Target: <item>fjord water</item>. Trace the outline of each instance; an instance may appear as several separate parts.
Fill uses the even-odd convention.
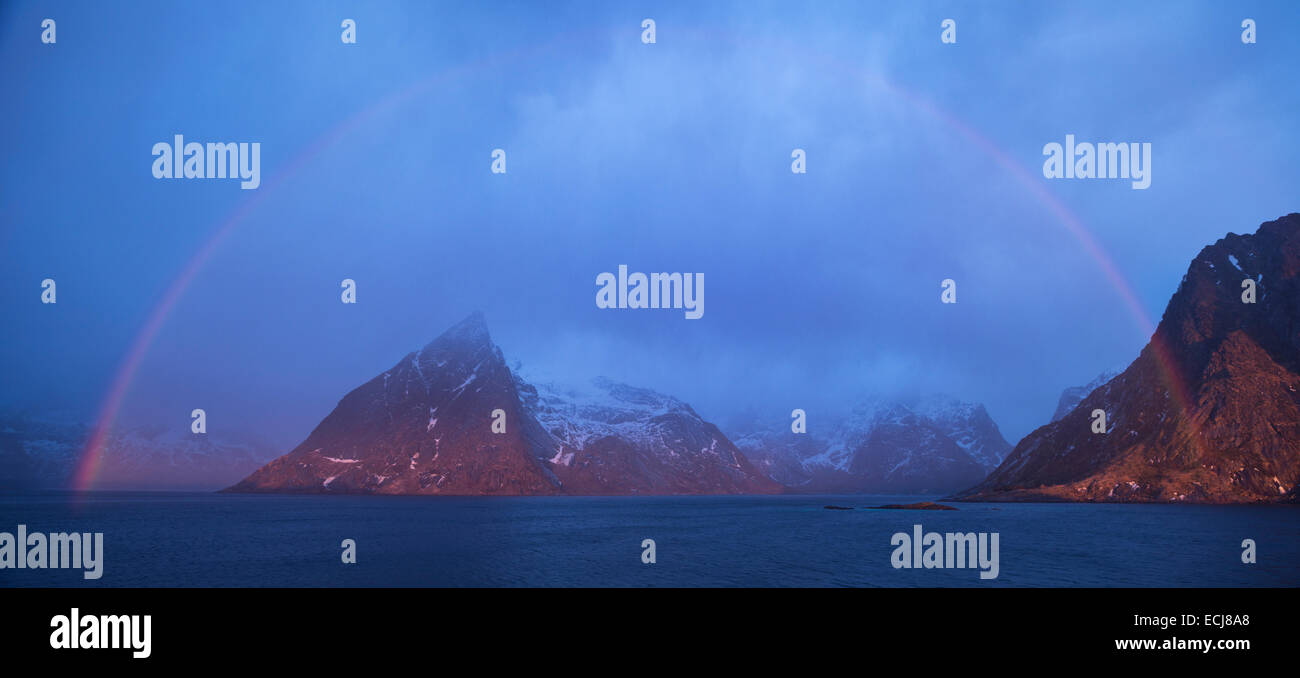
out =
[[[1080,586],[1085,587],[1300,586],[1300,507],[1102,504],[953,504],[959,511],[869,510],[862,507],[921,498],[849,496],[568,497],[407,497],[156,493],[0,494],[0,532],[14,533],[20,523],[30,532],[104,532],[103,579],[86,582],[79,570],[0,569],[0,586],[218,587],[233,586],[763,586]],[[917,523],[927,532],[999,532],[1000,575],[994,580],[980,580],[977,569],[894,569],[890,562],[892,534],[911,531]],[[1242,539],[1256,540],[1259,561],[1251,566],[1241,562]],[[356,540],[357,564],[342,564],[340,542]],[[642,540],[656,540],[656,563],[642,563]],[[852,510],[826,510],[827,504],[856,507]]]

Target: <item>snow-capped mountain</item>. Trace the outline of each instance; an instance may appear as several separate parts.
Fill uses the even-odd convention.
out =
[[[220,488],[247,474],[274,455],[269,446],[247,435],[230,432],[194,434],[189,431],[189,419],[181,414],[175,427],[127,427],[114,430],[106,439],[93,484],[93,489],[181,489],[204,490]],[[90,427],[77,421],[17,413],[0,414],[0,489],[65,489],[70,488],[90,436]]]
[[[769,423],[779,421],[782,428],[753,426],[735,442],[757,466],[775,480],[801,492],[925,493],[950,491],[980,480],[1011,449],[982,405],[965,403],[942,395],[908,402],[869,398],[858,403],[847,415],[808,413],[807,433],[792,433],[787,420],[769,419]]]
[[[1300,214],[1292,214],[1261,225],[1254,235],[1230,234],[1202,250],[1189,266],[1148,345],[1122,373],[1092,391],[1065,416],[1030,433],[984,482],[959,496],[977,500],[1035,500],[1226,503],[1294,500],[1300,477],[1300,291]],[[1106,412],[1105,432],[1093,432],[1094,410]],[[1242,299],[1253,283],[1255,303]]]
[[[683,493],[761,493],[779,491],[779,486],[767,480],[716,426],[703,420],[690,406],[676,398],[598,377],[588,384],[563,386],[548,383],[519,385],[526,409],[549,435],[546,461],[568,492],[589,494],[628,493],[672,494]]]
[[[1096,389],[1118,376],[1121,370],[1109,370],[1099,375],[1087,384],[1081,386],[1069,387],[1064,390],[1059,398],[1057,407],[1050,421],[1055,423],[1066,415]]]
[[[758,472],[716,427],[702,419],[686,404],[665,395],[604,380],[576,387],[534,386],[513,372],[490,337],[483,316],[476,312],[421,349],[345,396],[300,446],[229,489],[233,491],[355,492],[397,494],[678,494],[778,492],[781,488]]]
[[[946,436],[978,462],[988,472],[997,467],[1012,448],[982,404],[964,402],[946,395],[934,395],[922,399],[912,406],[912,410],[927,421],[943,430]]]

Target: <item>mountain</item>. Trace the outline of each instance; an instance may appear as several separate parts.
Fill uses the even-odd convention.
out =
[[[598,377],[588,385],[561,387],[552,384],[520,385],[526,410],[551,437],[546,444],[547,463],[569,493],[590,494],[637,494],[770,493],[782,490],[779,485],[767,479],[717,427],[705,421],[681,400]]]
[[[982,405],[965,403],[949,397],[937,396],[909,402],[874,399],[861,402],[846,416],[829,415],[824,423],[809,413],[808,433],[794,434],[784,422],[781,429],[756,426],[735,442],[768,476],[798,492],[895,493],[941,493],[963,488],[984,478],[1011,448]]]
[[[1065,388],[1058,401],[1057,407],[1050,421],[1054,422],[1059,420],[1075,408],[1082,400],[1099,387],[1118,376],[1119,371],[1108,371],[1101,374],[1085,385]]]
[[[336,407],[299,446],[228,489],[235,492],[329,492],[462,495],[770,493],[782,489],[756,471],[728,439],[680,400],[602,379],[584,387],[534,386],[510,370],[500,349],[491,340],[483,315],[475,313],[343,398]],[[492,430],[504,414],[504,432]]]
[[[1262,224],[1254,235],[1229,234],[1195,256],[1148,344],[1126,370],[1090,393],[1069,414],[1027,435],[988,479],[958,497],[973,500],[1044,500],[1235,503],[1294,499],[1300,472],[1300,213]],[[1092,433],[1092,411],[1106,412],[1108,432]],[[1257,303],[1242,303],[1245,280],[1254,281]]]
[[[971,456],[988,472],[997,467],[1012,448],[982,404],[963,402],[948,396],[936,395],[921,399],[912,406],[913,411],[933,425],[943,430],[946,436]]]
[[[93,489],[144,490],[211,490],[223,487],[246,475],[273,456],[268,445],[239,434],[191,434],[188,418],[182,417],[176,427],[128,427],[113,431],[105,441]],[[79,462],[90,438],[91,427],[71,419],[7,412],[0,415],[0,490],[65,489],[72,487]]]

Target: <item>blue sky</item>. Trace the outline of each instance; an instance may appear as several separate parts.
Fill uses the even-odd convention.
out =
[[[206,408],[210,425],[258,432],[282,446],[294,445],[347,393],[476,308],[484,311],[496,342],[529,373],[567,380],[602,375],[675,394],[718,421],[745,410],[785,419],[793,407],[825,412],[863,396],[944,392],[985,404],[1011,442],[1048,420],[1061,390],[1133,359],[1148,338],[1099,264],[1031,189],[953,121],[989,141],[1079,218],[1156,320],[1196,251],[1218,238],[1300,209],[1300,87],[1299,7],[1294,3],[836,3],[178,3],[18,2],[0,6],[0,86],[6,162],[0,169],[0,311],[5,319],[0,403],[91,418],[150,312],[204,244],[241,208],[247,212],[197,274],[153,342],[127,396],[122,421],[188,423],[191,408]],[[261,142],[262,188],[242,192],[236,182],[155,180],[150,149],[178,132],[195,141]],[[675,312],[596,309],[594,277],[621,264],[640,271],[703,272],[706,279],[706,316],[692,321]],[[1068,135],[1091,141],[1151,142],[1153,181],[1143,192],[1119,181],[1043,180],[1041,147]],[[939,304],[940,280],[958,280],[958,305]],[[357,280],[359,304],[339,303],[339,282]],[[508,174],[489,173],[492,148],[508,151]],[[40,304],[40,280],[58,281],[58,304]],[[958,44],[940,44],[940,21],[958,21]],[[793,148],[807,149],[808,174],[790,174]],[[57,44],[40,43],[41,19],[57,20]],[[1240,22],[1258,22],[1259,44],[1242,45]],[[357,45],[338,40],[344,18],[357,21]],[[657,21],[657,44],[642,45],[640,22]]]

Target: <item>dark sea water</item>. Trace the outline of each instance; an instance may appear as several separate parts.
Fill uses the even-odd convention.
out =
[[[1254,506],[1009,504],[952,504],[958,511],[862,510],[865,506],[920,498],[844,496],[748,497],[559,497],[497,498],[229,495],[164,493],[99,493],[77,497],[59,494],[0,495],[0,532],[14,533],[20,523],[30,532],[104,532],[104,576],[99,581],[84,581],[79,570],[0,569],[0,587],[26,586],[175,587],[276,586],[638,586],[887,587],[952,586],[1214,587],[1300,585],[1300,506]],[[927,532],[999,532],[999,577],[981,581],[977,569],[894,569],[890,536],[920,523]],[[348,538],[357,542],[357,564],[342,564],[340,542]],[[1241,563],[1241,541],[1248,538],[1257,542],[1257,564]],[[641,563],[642,539],[656,541],[656,564]],[[860,507],[850,511],[825,510],[827,504]]]

